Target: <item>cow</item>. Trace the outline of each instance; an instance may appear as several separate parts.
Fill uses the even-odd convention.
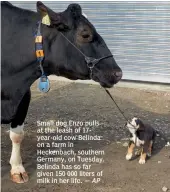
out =
[[[24,183],[28,181],[28,175],[23,166],[20,151],[21,143],[24,137],[24,122],[30,102],[31,95],[30,88],[35,81],[41,77],[42,73],[42,68],[47,76],[52,75],[62,76],[72,80],[86,80],[91,79],[100,83],[101,86],[109,88],[120,81],[122,77],[122,70],[117,64],[102,37],[97,32],[95,28],[83,14],[79,4],[70,4],[64,12],[55,12],[41,2],[37,2],[37,12],[20,8],[15,6],[8,2],[1,2],[1,17],[2,29],[1,27],[2,51],[1,53],[2,57],[1,64],[2,69],[1,78],[1,124],[11,124],[9,133],[12,144],[12,149],[10,161],[11,167],[10,175],[13,182],[18,183]],[[41,65],[37,60],[35,48],[35,32],[37,31],[37,27],[40,27],[43,40],[43,45],[44,57]],[[44,16],[48,16],[50,22],[47,26],[41,22]]]

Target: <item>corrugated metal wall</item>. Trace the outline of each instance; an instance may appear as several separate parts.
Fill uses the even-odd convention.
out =
[[[111,50],[119,66],[123,69],[124,75],[124,79],[149,81],[170,83],[170,2],[144,2],[140,1],[136,2],[109,2],[105,1],[101,2],[81,2],[75,1],[82,6],[83,11],[96,28],[98,32],[102,35],[108,46]],[[64,2],[50,1],[44,3],[57,12],[65,10],[69,3],[73,3],[73,1]],[[11,2],[15,5],[29,9],[36,10],[35,6],[36,2]]]

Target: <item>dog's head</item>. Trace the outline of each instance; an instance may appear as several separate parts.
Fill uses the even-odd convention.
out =
[[[141,131],[144,127],[144,124],[143,123],[139,118],[135,117],[133,118],[132,119],[132,120],[127,122],[125,125],[129,130],[131,133],[135,133],[136,131],[140,129]]]

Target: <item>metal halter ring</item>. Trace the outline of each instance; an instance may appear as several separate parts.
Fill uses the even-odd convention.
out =
[[[89,57],[85,56],[85,60],[87,64],[87,66],[90,70],[90,77],[92,80],[92,70],[95,66],[95,65],[101,61],[101,60],[111,57],[113,57],[113,55],[107,55],[109,56],[105,56],[98,59],[92,58],[94,57]]]
[[[83,55],[87,64],[87,66],[90,70],[90,76],[92,80],[92,70],[97,63],[98,63],[102,60],[110,57],[114,57],[113,56],[112,54],[107,56],[104,56],[98,59],[91,57],[86,56],[78,47],[74,44],[61,32],[60,33],[69,43]]]

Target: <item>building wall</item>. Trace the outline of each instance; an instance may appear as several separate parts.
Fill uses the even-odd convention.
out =
[[[97,30],[102,36],[111,50],[118,65],[123,69],[124,75],[123,79],[136,80],[162,82],[170,83],[170,2],[157,1],[153,2],[144,2],[140,1],[134,2],[121,2],[115,1],[109,2],[105,1],[93,2],[84,1],[78,2],[82,7],[83,11],[96,28]],[[50,1],[44,3],[57,12],[61,12],[67,8],[68,4],[73,3],[73,1],[68,2]],[[10,2],[13,4],[20,7],[37,11],[36,10],[36,2]]]

